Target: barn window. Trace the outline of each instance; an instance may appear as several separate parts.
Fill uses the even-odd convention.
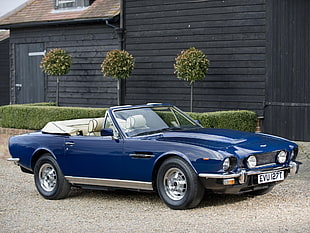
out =
[[[55,0],[55,10],[68,10],[80,8],[84,8],[89,6],[96,0]]]

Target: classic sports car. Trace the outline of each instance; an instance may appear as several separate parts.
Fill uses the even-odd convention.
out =
[[[298,146],[293,142],[274,136],[230,130],[203,128],[199,123],[171,104],[147,104],[138,106],[123,106],[113,107],[107,110],[105,117],[92,119],[79,119],[54,122],[50,122],[40,131],[12,137],[9,141],[9,149],[12,156],[9,160],[13,161],[18,164],[23,172],[33,173],[36,187],[38,191],[44,198],[51,199],[65,198],[70,190],[71,186],[93,189],[111,189],[120,188],[158,192],[159,196],[166,205],[173,209],[184,209],[196,207],[203,198],[205,189],[218,193],[225,193],[236,194],[248,192],[257,195],[267,193],[278,183],[284,180],[288,175],[297,173],[299,165],[295,160],[298,152]]]

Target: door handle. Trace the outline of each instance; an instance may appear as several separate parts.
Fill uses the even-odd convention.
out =
[[[142,158],[147,159],[155,157],[155,155],[151,154],[139,153],[135,153],[133,154],[129,154],[130,157],[135,158]]]
[[[66,142],[65,145],[71,146],[75,144],[74,142]]]

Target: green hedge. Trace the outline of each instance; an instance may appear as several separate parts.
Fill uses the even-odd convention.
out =
[[[54,103],[41,103],[39,104],[13,105],[8,105],[0,107],[0,127],[26,129],[33,129],[35,130],[43,128],[45,124],[51,121],[57,121],[70,119],[103,117],[105,115],[106,109],[102,108],[92,108],[70,107],[56,107]],[[256,123],[256,113],[249,111],[242,110],[240,111],[224,111],[204,113],[187,113],[194,119],[199,120],[204,127],[209,128],[222,128],[253,132],[255,131]]]
[[[203,113],[187,113],[194,119],[199,120],[202,125],[206,128],[218,128],[231,129],[243,131],[254,132],[256,127],[257,121],[257,117],[255,112],[244,110],[239,110],[237,111],[223,111]]]
[[[28,129],[35,129],[33,130],[44,128],[45,124],[51,121],[56,121],[73,119],[82,118],[89,118],[102,117],[105,115],[106,109],[100,108],[89,108],[67,107],[46,106],[24,105],[9,105],[0,107],[0,115],[1,119],[0,124],[1,127],[9,128]]]

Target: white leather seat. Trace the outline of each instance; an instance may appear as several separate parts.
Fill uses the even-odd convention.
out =
[[[91,136],[100,136],[100,132],[103,126],[104,118],[95,118],[97,119],[92,119],[89,121],[88,128],[88,134],[86,135]]]

